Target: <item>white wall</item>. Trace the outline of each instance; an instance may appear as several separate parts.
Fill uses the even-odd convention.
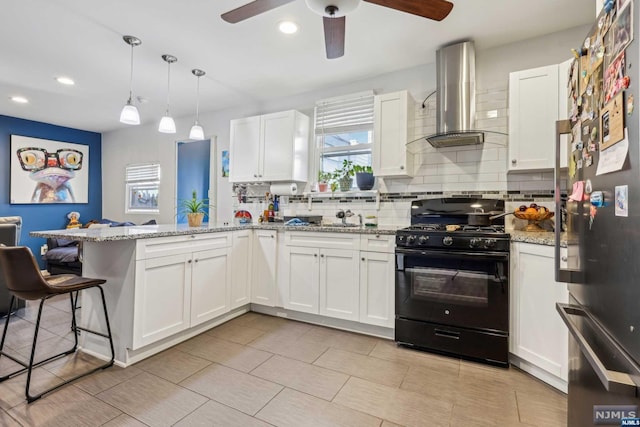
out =
[[[552,175],[540,173],[517,175],[506,175],[506,138],[494,134],[492,141],[479,150],[466,148],[437,150],[427,147],[417,158],[419,169],[418,176],[411,180],[389,180],[385,183],[388,190],[395,192],[410,191],[519,190],[552,189]],[[157,123],[103,134],[102,154],[103,168],[103,216],[115,220],[127,220],[138,223],[145,221],[152,216],[124,215],[124,167],[131,163],[160,161],[162,170],[162,187],[159,202],[161,213],[154,218],[161,223],[174,223],[175,191],[175,141],[186,137],[193,118],[176,119],[178,134],[168,135],[157,133]],[[340,83],[322,90],[229,110],[201,113],[200,119],[207,135],[217,137],[216,155],[218,164],[215,170],[220,171],[220,152],[229,148],[229,120],[237,118],[295,108],[312,117],[315,100],[372,89],[379,93],[408,89],[416,100],[417,109],[416,128],[419,137],[435,132],[435,117],[432,101],[426,110],[419,107],[426,95],[434,90],[436,81],[435,64],[425,64],[385,75],[374,76],[355,82]],[[477,97],[479,126],[507,132],[507,96],[508,72],[561,62],[570,56],[570,49],[580,44],[589,27],[584,26],[525,41],[477,52]],[[232,199],[231,188],[227,178],[217,178],[218,222],[232,221]],[[483,113],[497,108],[499,115],[496,119],[483,120]]]

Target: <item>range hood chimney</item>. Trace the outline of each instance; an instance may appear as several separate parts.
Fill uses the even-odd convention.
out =
[[[469,41],[443,47],[437,51],[436,63],[437,67],[437,80],[436,99],[437,121],[436,134],[426,137],[427,141],[434,147],[444,147],[482,144],[484,140],[484,133],[475,130],[475,48],[473,42]]]

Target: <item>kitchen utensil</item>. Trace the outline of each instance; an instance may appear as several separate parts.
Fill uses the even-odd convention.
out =
[[[514,212],[501,213],[496,215],[496,212],[483,213],[485,212],[474,212],[472,213],[468,213],[468,224],[474,226],[489,226],[493,220],[512,214]]]

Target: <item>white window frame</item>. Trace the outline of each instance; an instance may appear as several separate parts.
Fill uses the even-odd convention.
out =
[[[130,214],[139,214],[160,213],[159,199],[160,193],[160,182],[161,180],[160,165],[157,161],[153,163],[133,164],[127,165],[125,169],[125,213]],[[134,191],[154,190],[157,192],[156,205],[148,208],[137,206],[132,206],[131,202]]]
[[[373,90],[369,90],[348,95],[325,99],[317,101],[314,113],[315,125],[315,170],[311,173],[316,177],[321,169],[322,161],[325,155],[334,153],[357,154],[361,152],[372,155],[373,146],[374,116],[374,98],[375,94]],[[340,133],[359,132],[370,132],[370,142],[358,144],[351,147],[344,146],[340,147],[324,147],[324,135]]]

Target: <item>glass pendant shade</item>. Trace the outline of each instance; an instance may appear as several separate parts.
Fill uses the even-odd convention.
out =
[[[196,122],[191,128],[189,135],[189,139],[196,140],[204,140],[204,130],[202,126],[200,124]]]
[[[125,124],[134,125],[140,125],[140,116],[137,108],[132,104],[132,92],[133,70],[133,48],[142,44],[141,40],[134,36],[126,35],[122,39],[131,47],[130,70],[130,78],[129,97],[127,102],[123,108],[120,115],[120,122]]]
[[[138,110],[133,104],[129,101],[123,108],[120,115],[120,122],[131,125],[140,125],[140,118]]]
[[[169,111],[170,99],[169,97],[170,93],[170,67],[172,63],[177,62],[177,58],[172,55],[166,54],[162,55],[162,59],[167,63],[168,68],[167,81],[167,97],[166,110],[165,114],[161,119],[158,129],[159,132],[164,133],[176,133],[176,127],[174,119],[170,115]]]
[[[160,122],[158,130],[162,133],[176,133],[176,127],[174,119],[170,116],[169,116],[167,111],[167,115],[163,116]]]
[[[206,73],[205,71],[198,69],[193,69],[192,74],[197,77],[197,93],[196,97],[197,101],[196,106],[196,118],[194,124],[191,128],[189,135],[189,138],[193,140],[205,140],[203,127],[199,123],[199,89],[200,77],[204,76]]]

